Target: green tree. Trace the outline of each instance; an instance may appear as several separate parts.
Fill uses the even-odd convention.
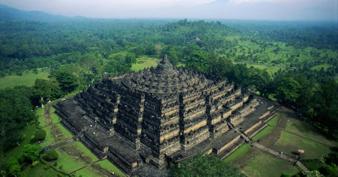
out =
[[[294,105],[300,94],[300,92],[301,86],[299,82],[292,77],[284,77],[280,80],[277,80],[276,87],[276,93],[277,99],[281,101],[283,103],[291,105]]]
[[[34,93],[33,101],[40,104],[43,104],[52,99],[56,99],[62,96],[62,92],[59,85],[57,81],[53,80],[37,79],[35,82],[33,89],[34,90],[33,94]]]
[[[60,69],[53,73],[53,75],[56,79],[58,82],[61,89],[64,93],[68,93],[74,91],[79,85],[79,80],[78,76],[74,73],[74,71],[66,69]]]
[[[47,152],[45,152],[42,156],[42,158],[47,161],[53,161],[57,160],[59,156],[57,152],[55,150],[51,150]]]
[[[34,113],[32,110],[32,106],[29,98],[31,95],[31,89],[24,87],[18,87],[13,89],[0,90],[0,147],[0,151],[7,150],[19,144],[21,140],[21,131],[28,123],[36,118]]]
[[[35,144],[28,144],[24,146],[22,155],[21,156],[19,159],[19,162],[22,164],[27,164],[29,165],[33,163],[33,162],[38,160],[41,149],[41,147],[39,145]]]
[[[35,132],[34,136],[31,141],[32,143],[39,142],[43,141],[46,137],[46,131],[45,131],[42,129],[37,129]]]
[[[11,158],[5,165],[4,172],[5,172],[4,176],[13,177],[19,177],[21,173],[21,165],[19,164],[17,159],[15,158]]]

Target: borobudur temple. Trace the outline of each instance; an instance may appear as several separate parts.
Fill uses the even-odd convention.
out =
[[[140,72],[127,74],[117,77],[106,78],[70,99],[64,100],[55,105],[57,114],[61,117],[62,123],[70,130],[93,152],[100,158],[107,158],[112,161],[128,174],[143,173],[145,168],[164,169],[171,163],[176,163],[198,154],[215,154],[221,158],[226,156],[244,141],[241,137],[239,131],[250,137],[266,126],[265,122],[270,116],[276,106],[262,98],[248,94],[236,85],[225,80],[216,80],[194,71],[182,68],[175,68],[165,56],[155,68],[146,69]]]

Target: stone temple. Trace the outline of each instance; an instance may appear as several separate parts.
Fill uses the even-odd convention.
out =
[[[93,152],[100,158],[107,158],[128,174],[137,174],[141,176],[152,176],[146,174],[149,169],[164,171],[171,163],[178,163],[183,160],[198,154],[215,154],[221,158],[226,156],[244,141],[240,136],[239,131],[251,136],[266,126],[265,122],[274,108],[273,104],[261,98],[248,94],[236,85],[225,80],[218,80],[207,77],[199,73],[183,68],[175,68],[166,57],[161,60],[156,68],[146,69],[140,72],[127,74],[117,77],[105,79],[72,98],[60,102],[55,106],[57,114],[62,118],[62,123],[70,130]]]

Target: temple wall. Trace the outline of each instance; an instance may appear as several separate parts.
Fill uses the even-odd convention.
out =
[[[144,102],[145,100],[144,95],[134,93],[130,93],[126,90],[125,93],[119,93],[121,94],[120,103],[118,109],[118,114],[116,123],[115,128],[116,132],[130,140],[131,142],[135,144],[136,149],[140,148],[140,144],[141,140],[140,139],[142,131],[143,114],[144,108]]]
[[[233,139],[229,142],[225,144],[220,148],[216,150],[216,154],[220,154],[221,153],[227,149],[229,149],[233,146],[241,140],[239,139],[241,139],[239,135]]]

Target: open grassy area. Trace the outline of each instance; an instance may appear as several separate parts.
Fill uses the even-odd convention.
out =
[[[253,67],[261,70],[265,70],[271,75],[272,75],[281,69],[283,69],[283,67],[281,66],[273,65],[275,66],[270,65],[258,64],[247,64],[248,67]]]
[[[282,112],[278,112],[267,124],[269,125],[252,138],[255,141],[259,140],[262,142],[265,140],[273,140],[271,148],[280,151],[290,154],[298,149],[305,149],[304,159],[320,158],[330,152],[330,147],[338,144],[329,140],[315,131],[307,122],[296,119],[294,115]],[[242,144],[240,147],[227,157],[224,161],[234,165],[241,169],[247,176],[254,177],[279,177],[282,173],[287,174],[294,174],[298,172],[298,170],[288,162],[274,157],[269,154],[267,154],[252,147],[248,144]],[[284,126],[280,125],[280,121],[284,121]],[[280,131],[280,133],[276,133],[276,131]]]
[[[330,147],[337,145],[337,143],[329,140],[323,136],[319,134],[307,123],[299,120],[293,119],[288,119],[287,125],[285,129],[282,133],[278,141],[276,142],[275,147],[278,150],[290,153],[297,151],[299,149],[304,149],[305,151],[303,158],[308,159],[319,158],[326,154],[330,152]]]
[[[11,88],[15,87],[16,86],[33,86],[35,82],[36,79],[47,79],[49,75],[49,72],[45,70],[39,69],[36,73],[32,71],[27,71],[25,72],[21,75],[10,75],[2,77],[0,77],[0,89]]]
[[[269,154],[260,151],[256,151],[254,156],[247,161],[242,169],[243,173],[251,177],[278,177],[283,173],[292,175],[298,172],[298,170],[293,166],[289,163],[283,160],[274,157]]]
[[[144,56],[143,57],[137,58],[137,59],[136,63],[132,64],[131,70],[134,71],[140,71],[146,68],[148,68],[152,67],[157,66],[158,59],[148,57]]]
[[[39,163],[33,166],[27,167],[28,168],[24,170],[21,175],[23,177],[57,177],[59,174],[60,173],[51,168],[41,163]]]
[[[227,157],[223,160],[225,161],[223,162],[230,163],[234,161],[243,157],[250,151],[251,147],[249,144],[241,144],[243,145],[239,145],[241,146],[239,147],[232,153]]]
[[[114,174],[118,176],[122,176],[122,177],[126,175],[119,169],[108,160],[104,160],[97,163],[101,166],[101,167]]]

